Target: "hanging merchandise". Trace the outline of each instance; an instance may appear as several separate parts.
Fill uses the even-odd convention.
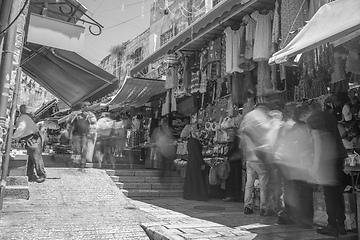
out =
[[[253,46],[254,42],[256,25],[256,21],[253,19],[248,15],[247,14],[244,18],[243,16],[243,22],[246,23],[245,32],[245,54],[244,58],[249,60],[252,59],[253,55]]]
[[[209,43],[208,58],[208,62],[220,61],[221,59],[221,38],[219,37]]]
[[[183,76],[183,86],[185,90],[189,89],[189,87],[191,83],[191,71],[190,58],[189,56],[185,56],[184,59]]]
[[[239,68],[239,66],[242,60],[241,61],[242,56],[240,56],[240,52],[241,38],[243,34],[245,27],[241,25],[239,30],[232,30],[232,28],[231,27],[227,27],[224,31],[226,37],[225,41],[226,47],[226,73],[229,74],[236,72],[243,72],[243,70]]]
[[[171,89],[175,87],[175,82],[177,82],[177,70],[175,66],[176,65],[169,65],[167,69],[166,74],[165,89]]]
[[[273,11],[270,11],[266,14],[258,13],[260,12],[256,11],[251,14],[251,16],[255,21],[256,19],[255,39],[253,51],[253,60],[258,62],[261,61],[266,61],[270,58],[271,54],[271,39],[272,35],[271,26],[271,20],[273,16]]]
[[[177,105],[175,95],[173,90],[171,93],[171,112],[176,112],[177,110]]]
[[[335,52],[334,55],[334,61],[335,59],[334,67],[334,71],[331,76],[331,83],[335,83],[346,79],[346,71],[345,73],[346,65],[346,58],[347,56],[348,55],[337,52]]]
[[[161,116],[165,116],[165,115],[169,114],[170,108],[170,95],[168,90],[166,94],[165,100],[162,107],[162,112]]]
[[[347,57],[346,64],[346,72],[350,72],[354,74],[360,74],[360,58],[358,52],[351,50],[349,50],[349,53]]]
[[[257,77],[258,81],[257,82],[256,89],[257,87],[257,95],[260,96],[266,95],[272,92],[273,92],[273,87],[271,81],[270,66],[269,66],[267,61],[260,61],[259,63],[258,61]]]
[[[272,32],[272,43],[278,44],[277,43],[279,42],[280,38],[280,21],[279,6],[279,2],[280,1],[276,0],[275,5],[273,18],[273,22],[272,27],[273,25]],[[273,53],[275,52],[274,50]]]

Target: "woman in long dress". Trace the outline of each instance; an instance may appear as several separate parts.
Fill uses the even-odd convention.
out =
[[[191,135],[189,139],[187,144],[188,152],[188,158],[186,168],[185,180],[183,198],[187,200],[207,201],[208,199],[207,187],[206,180],[205,163],[203,159],[202,152],[202,145],[198,139],[199,135],[199,131],[194,124],[191,129]]]

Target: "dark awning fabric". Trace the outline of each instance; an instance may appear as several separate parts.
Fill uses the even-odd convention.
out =
[[[130,70],[130,75],[133,76],[147,66],[166,54],[173,53],[179,50],[190,51],[199,50],[205,46],[210,41],[217,37],[222,35],[225,28],[229,26],[233,26],[236,22],[240,23],[245,15],[251,14],[254,11],[264,9],[273,9],[274,7],[275,0],[250,0],[242,5],[240,0],[228,0],[226,1],[222,1],[207,13],[198,19],[188,27],[177,35],[172,39],[140,62]]]
[[[269,64],[279,63],[283,63],[299,54],[309,51],[327,43],[333,42],[354,32],[360,29],[360,0],[338,0],[322,6],[305,26],[294,38],[289,44],[279,51],[273,54],[269,61]]]
[[[166,91],[165,88],[165,81],[161,80],[142,78],[127,78],[120,89],[116,95],[109,104],[109,109],[121,108],[128,107],[139,107],[145,105],[149,101],[151,97],[162,93]]]
[[[54,95],[70,106],[73,106],[83,101],[95,101],[117,90],[119,82],[116,77],[90,62],[76,53],[64,50],[57,49],[53,49],[33,44],[28,44],[24,47],[21,65],[24,71],[41,85]]]

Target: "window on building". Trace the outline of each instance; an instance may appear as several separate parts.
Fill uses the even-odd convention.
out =
[[[136,49],[134,53],[134,63],[137,64],[142,60],[143,60],[143,51],[141,46],[140,48]]]
[[[160,40],[160,46],[161,46],[167,43],[167,42],[173,38],[174,34],[173,28],[170,29],[162,34],[161,33]]]

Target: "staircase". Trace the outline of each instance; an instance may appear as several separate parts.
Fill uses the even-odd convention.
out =
[[[136,199],[146,199],[158,197],[178,197],[182,196],[183,192],[184,179],[181,177],[179,172],[175,171],[166,171],[164,177],[160,177],[160,171],[155,169],[117,169],[115,170],[107,170],[107,172],[118,187],[125,195],[131,198]]]

